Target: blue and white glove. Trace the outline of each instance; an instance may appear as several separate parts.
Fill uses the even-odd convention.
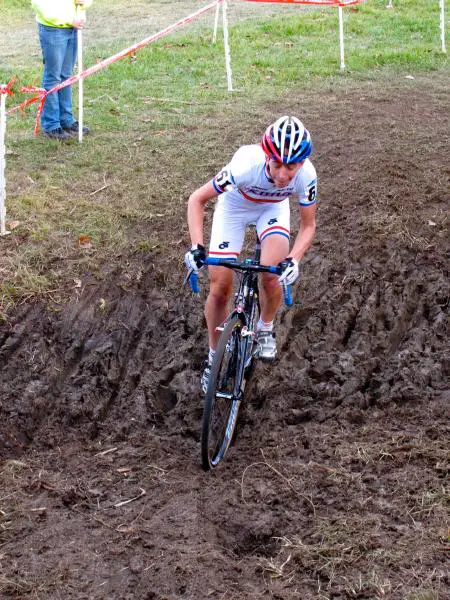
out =
[[[190,249],[185,255],[185,264],[188,270],[192,270],[196,272],[202,268],[205,262],[206,258],[206,252],[205,248],[201,245],[197,244]]]
[[[278,268],[279,267],[283,269],[279,278],[280,284],[285,285],[291,285],[298,278],[299,274],[299,269],[297,260],[291,257],[287,257],[286,259],[278,264]]]

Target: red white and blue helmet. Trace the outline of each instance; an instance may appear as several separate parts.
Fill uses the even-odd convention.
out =
[[[306,159],[312,152],[312,144],[309,132],[304,126],[302,122],[296,117],[283,116],[274,123],[268,127],[261,141],[262,148],[267,156],[272,159],[285,164],[297,163]]]

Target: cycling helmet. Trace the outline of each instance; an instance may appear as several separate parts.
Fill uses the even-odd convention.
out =
[[[310,134],[299,119],[295,117],[284,116],[268,127],[262,138],[261,143],[263,150],[268,157],[277,161],[287,164],[300,162],[306,159],[312,152],[312,144]]]

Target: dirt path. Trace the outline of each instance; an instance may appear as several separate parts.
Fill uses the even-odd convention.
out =
[[[345,599],[437,600],[449,597],[449,580],[445,565],[448,538],[445,481],[448,465],[448,404],[446,338],[448,287],[446,274],[448,182],[448,108],[444,81],[430,78],[392,85],[363,84],[359,90],[321,92],[305,106],[316,145],[314,160],[319,172],[321,201],[317,241],[304,263],[294,308],[282,311],[278,329],[281,357],[272,369],[258,364],[253,401],[243,415],[239,438],[223,467],[211,475],[200,472],[198,447],[201,413],[198,373],[206,345],[199,300],[179,293],[182,269],[167,277],[162,261],[143,270],[137,257],[130,257],[126,266],[106,266],[104,282],[86,277],[75,301],[56,312],[41,304],[22,305],[10,324],[0,328],[1,572],[1,598],[52,600],[130,599]],[[166,261],[180,256],[178,224],[184,219],[184,205],[180,202],[163,234],[174,242]],[[126,277],[135,268],[140,278]],[[294,103],[285,110],[298,112]]]

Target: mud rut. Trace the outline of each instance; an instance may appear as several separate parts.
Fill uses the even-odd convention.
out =
[[[352,598],[433,599],[450,597],[444,557],[447,548],[445,479],[448,459],[448,410],[446,340],[447,301],[445,213],[448,183],[444,85],[426,80],[381,89],[367,83],[360,94],[324,92],[309,108],[322,200],[317,241],[304,263],[294,308],[281,312],[278,336],[281,357],[273,369],[260,364],[252,384],[252,400],[243,413],[237,441],[222,469],[207,475],[200,472],[198,448],[201,412],[197,378],[205,347],[200,301],[180,292],[182,270],[168,277],[162,262],[145,267],[134,257],[126,268],[111,264],[102,283],[86,276],[75,300],[57,312],[38,303],[22,306],[0,333],[1,456],[1,597],[48,599],[165,599]],[[176,240],[185,209],[182,199],[168,227]],[[175,244],[167,262],[181,252]]]

